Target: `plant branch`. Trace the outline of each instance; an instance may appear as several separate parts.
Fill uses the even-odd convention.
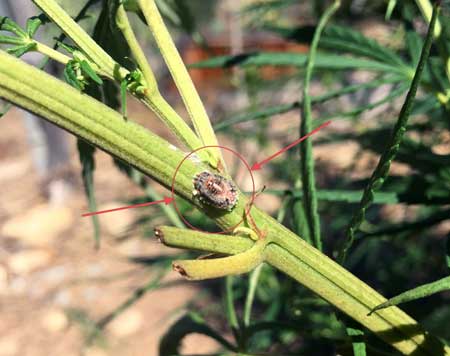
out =
[[[36,51],[48,57],[53,60],[63,64],[66,65],[71,59],[70,57],[65,55],[54,49],[44,44],[37,41],[35,41],[36,45],[35,50]]]
[[[315,247],[321,250],[322,246],[320,227],[320,219],[318,211],[318,202],[316,192],[316,186],[314,168],[314,160],[312,152],[312,140],[306,140],[300,144],[301,159],[300,162],[300,168],[302,180],[302,185],[304,193],[304,202],[310,234]],[[303,89],[303,103],[302,118],[300,128],[300,135],[301,137],[312,131],[311,97],[309,93],[310,89],[310,84],[316,56],[317,48],[321,34],[326,24],[334,13],[340,7],[340,1],[336,0],[325,12],[320,19],[311,44],[307,61]]]
[[[78,47],[83,50],[90,60],[96,64],[99,68],[99,73],[111,79],[123,80],[129,72],[112,59],[75,21],[53,0],[33,0],[33,1],[66,35],[73,40]]]
[[[179,260],[173,262],[173,268],[182,275],[191,280],[199,280],[223,277],[229,275],[243,274],[249,272],[261,264],[264,259],[264,250],[268,242],[268,239],[259,239],[254,245],[247,250],[238,254],[226,257],[218,258],[190,260]]]
[[[166,63],[179,90],[190,117],[194,125],[195,131],[200,138],[204,146],[217,146],[218,142],[203,104],[174,43],[165,25],[154,0],[139,0],[138,2],[141,9]],[[219,149],[214,148],[209,150],[213,158],[212,165],[217,166],[218,162],[223,161]]]
[[[138,42],[130,23],[125,10],[122,2],[117,8],[116,19],[116,25],[121,31],[131,51],[136,62],[144,77],[148,91],[158,90],[158,86],[153,72],[149,64],[141,47]]]
[[[117,8],[116,19],[116,24],[121,31],[129,46],[134,58],[143,74],[145,82],[144,85],[146,89],[142,92],[144,96],[139,99],[156,114],[187,148],[194,150],[203,146],[201,141],[187,124],[167,102],[162,96],[159,90],[154,74],[136,37],[129,21],[123,3]],[[197,153],[204,159],[207,160],[204,150]]]
[[[250,326],[250,322],[253,303],[256,292],[256,290],[261,272],[264,264],[261,264],[255,268],[252,272],[249,277],[248,291],[247,296],[245,302],[243,320],[245,328]]]
[[[432,15],[433,11],[433,6],[430,1],[431,0],[416,0],[416,3],[420,10],[425,20],[429,23],[431,22]],[[440,23],[439,19],[436,19],[436,24],[434,30],[433,35],[435,38],[439,38],[441,34],[442,30],[442,27]],[[433,1],[436,3],[439,1]]]

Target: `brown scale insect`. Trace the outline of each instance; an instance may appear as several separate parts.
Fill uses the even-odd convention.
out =
[[[238,200],[238,193],[236,188],[233,183],[220,175],[211,173],[207,171],[205,171],[198,174],[194,177],[194,188],[193,195],[198,198],[201,202],[219,209],[232,210]]]

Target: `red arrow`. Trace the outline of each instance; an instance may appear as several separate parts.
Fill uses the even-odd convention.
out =
[[[318,127],[302,137],[293,142],[279,151],[275,153],[269,157],[258,163],[253,164],[251,168],[252,171],[260,170],[262,165],[265,164],[274,158],[288,150],[301,142],[306,139],[310,136],[316,133],[323,128],[327,126],[331,123],[331,121],[327,121]]]
[[[122,210],[140,207],[148,206],[161,203],[165,203],[166,205],[170,204],[173,200],[173,198],[165,196],[164,199],[156,201],[138,204],[127,206],[112,209],[94,212],[93,212],[82,214],[82,217],[86,217],[90,216],[95,215],[112,212]]]

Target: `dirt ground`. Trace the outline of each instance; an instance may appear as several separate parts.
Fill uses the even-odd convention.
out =
[[[174,253],[153,239],[142,239],[144,226],[134,227],[135,220],[144,214],[156,214],[159,208],[152,207],[101,216],[102,232],[101,250],[94,249],[91,219],[81,217],[87,206],[79,176],[80,168],[76,154],[75,138],[69,137],[72,153],[71,168],[73,172],[72,189],[64,201],[48,203],[42,190],[31,159],[21,112],[14,108],[1,121],[0,156],[0,356],[79,355],[95,356],[110,355],[157,355],[159,338],[182,313],[185,305],[199,292],[199,285],[186,282],[173,272],[165,280],[177,281],[176,285],[150,292],[106,326],[103,336],[90,346],[86,342],[89,326],[88,320],[98,321],[127,299],[136,288],[144,285],[155,276],[155,271],[132,262],[129,258]],[[127,199],[142,196],[142,192],[114,168],[110,156],[98,151],[95,178],[96,193],[99,209],[124,205]],[[213,352],[217,345],[197,334],[186,338],[184,352]],[[158,217],[160,223],[165,221]]]

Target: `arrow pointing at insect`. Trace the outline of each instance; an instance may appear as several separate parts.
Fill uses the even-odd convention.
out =
[[[271,160],[303,141],[323,128],[331,124],[331,121],[327,121],[318,127],[307,134],[303,136],[277,152],[265,159],[260,162],[255,163],[251,168],[252,171],[260,170],[262,165],[266,164],[267,163]]]
[[[156,201],[151,202],[143,203],[127,206],[111,209],[107,210],[92,212],[82,214],[82,217],[87,217],[89,216],[102,214],[111,212],[129,209],[153,205],[157,204],[164,203],[167,205],[171,203],[174,199],[170,197],[165,196],[164,199]]]

